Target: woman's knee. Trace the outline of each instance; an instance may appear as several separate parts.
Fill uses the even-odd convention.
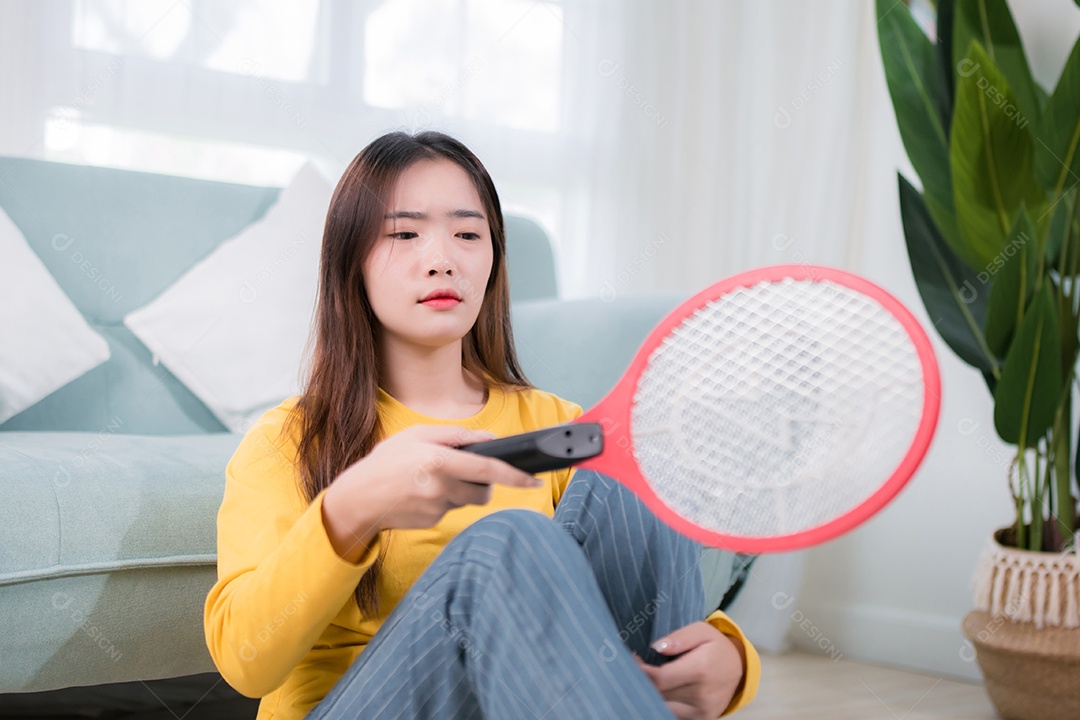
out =
[[[558,527],[551,518],[541,513],[531,510],[519,508],[510,508],[497,511],[479,519],[464,529],[460,535],[481,535],[503,539],[512,539],[528,535],[544,536],[559,531]]]
[[[641,502],[639,498],[622,483],[612,477],[587,469],[577,469],[567,487],[563,500],[573,497],[576,502],[582,502],[588,497],[603,497],[606,503],[619,502],[637,504]]]
[[[436,616],[440,619],[449,612],[447,608],[464,583],[480,583],[488,586],[498,577],[505,577],[521,571],[533,574],[539,566],[552,567],[559,565],[559,556],[567,554],[559,542],[569,540],[563,531],[548,517],[535,511],[515,508],[498,511],[479,519],[466,527],[451,540],[403,598],[402,606],[415,612],[421,612],[427,620]]]
[[[548,516],[532,510],[514,508],[501,510],[479,519],[463,530],[453,541],[458,544],[472,546],[464,552],[466,556],[480,557],[493,554],[500,557],[509,555],[514,557],[516,562],[525,562],[529,559],[540,558],[547,563],[549,556],[565,554],[569,546],[576,546],[564,530]],[[481,549],[487,552],[475,553]]]

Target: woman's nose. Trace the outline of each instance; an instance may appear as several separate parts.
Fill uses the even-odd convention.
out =
[[[433,267],[429,268],[428,272],[429,276],[437,275],[443,273],[449,276],[453,276],[454,274],[453,268],[448,263],[442,267]]]
[[[454,275],[454,263],[448,254],[448,249],[451,243],[446,243],[444,239],[440,237],[434,237],[431,241],[426,249],[426,255],[424,261],[427,266],[427,272],[429,276],[444,273],[448,275]]]

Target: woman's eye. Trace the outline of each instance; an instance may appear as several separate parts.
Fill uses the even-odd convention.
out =
[[[413,239],[418,237],[417,233],[409,231],[404,231],[402,232],[391,233],[390,236],[391,238],[404,240]]]
[[[470,232],[463,232],[458,234],[458,236],[468,240],[476,240],[480,239],[480,235],[478,233]]]

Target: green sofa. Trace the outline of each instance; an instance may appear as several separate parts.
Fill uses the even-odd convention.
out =
[[[110,169],[0,157],[0,204],[93,329],[107,338],[112,358],[0,425],[0,688],[0,695],[214,673],[201,630],[203,601],[215,578],[215,516],[222,495],[225,466],[242,436],[228,432],[203,403],[154,359],[122,322],[123,316],[153,299],[216,246],[263,216],[281,190]],[[685,295],[620,296],[570,301],[557,300],[553,257],[548,240],[538,225],[522,217],[508,217],[509,262],[519,356],[529,378],[537,385],[589,407],[611,387],[650,328]],[[703,564],[710,607],[717,607],[734,579],[732,555],[709,550]],[[60,233],[76,243],[58,253],[54,240]],[[71,246],[83,261],[73,262]],[[101,292],[103,278],[112,291]]]

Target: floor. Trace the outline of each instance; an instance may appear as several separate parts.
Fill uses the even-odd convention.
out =
[[[226,684],[216,672],[165,680],[149,680],[88,687],[75,687],[36,693],[0,694],[0,720],[179,720],[252,720],[256,714],[258,701],[242,697]]]
[[[998,720],[982,686],[956,680],[857,663],[847,660],[797,653],[788,653],[783,655],[762,655],[763,675],[758,697],[749,706],[735,715],[738,720],[774,720],[795,718],[810,720]]]

